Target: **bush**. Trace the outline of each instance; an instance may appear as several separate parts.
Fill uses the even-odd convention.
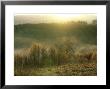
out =
[[[88,46],[80,47],[80,48],[76,50],[75,54],[74,54],[76,59],[77,59],[81,62],[89,61],[87,62],[92,61],[97,59],[97,51],[96,46],[92,46],[90,45]]]

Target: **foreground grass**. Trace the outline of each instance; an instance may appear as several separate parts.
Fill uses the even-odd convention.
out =
[[[14,60],[14,75],[17,76],[93,76],[97,75],[97,67],[96,69],[97,62],[96,64],[97,57],[97,53],[96,46],[90,45],[84,45],[84,47],[82,46],[75,50],[74,46],[73,48],[73,43],[70,44],[70,43],[68,40],[67,44],[62,45],[64,46],[58,47],[60,46],[52,47],[46,47],[43,45],[33,44],[30,48],[26,49],[22,49],[17,52],[18,51],[15,51]]]
[[[96,62],[88,62],[90,63],[86,62],[87,63],[74,63],[76,64],[73,63],[69,64],[71,63],[62,65],[50,67],[40,68],[35,67],[31,68],[26,68],[20,69],[22,68],[15,68],[15,76],[96,76],[97,74],[97,68],[95,67],[97,67],[96,63],[97,64]]]

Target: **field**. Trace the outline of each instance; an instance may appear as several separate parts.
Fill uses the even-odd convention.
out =
[[[14,75],[17,76],[96,76],[97,74],[97,28],[97,24],[93,23],[89,24],[85,22],[81,21],[79,22],[57,23],[49,23],[29,24],[23,24],[15,25],[14,28],[14,54]]]

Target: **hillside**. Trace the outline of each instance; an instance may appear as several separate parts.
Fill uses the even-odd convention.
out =
[[[97,28],[96,24],[92,24],[78,23],[66,23],[62,24],[50,23],[42,23],[40,24],[29,24],[15,25],[14,28],[14,34],[15,38],[14,36],[15,49],[18,48],[25,48],[30,47],[30,45],[34,42],[47,44],[51,44],[56,43],[60,41],[65,39],[69,39],[73,38],[81,43],[90,44],[96,45],[97,43]]]

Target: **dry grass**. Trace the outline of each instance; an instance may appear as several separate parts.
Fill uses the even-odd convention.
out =
[[[47,47],[43,45],[35,43],[29,48],[23,49],[21,51],[17,52],[15,50],[14,61],[14,67],[15,75],[39,75],[39,74],[36,73],[37,70],[40,73],[40,71],[38,69],[44,68],[44,71],[46,67],[53,67],[49,69],[53,71],[53,69],[54,69],[54,73],[52,73],[52,75],[66,75],[64,76],[72,75],[96,75],[96,65],[97,53],[96,46],[91,46],[91,45],[83,47],[79,47],[79,49],[74,49],[72,43],[70,44],[65,44],[62,48],[57,46],[51,47]],[[46,75],[47,74],[43,72],[43,74],[40,74],[40,75]],[[35,72],[30,72],[31,70],[35,70]],[[77,61],[77,64],[74,63],[74,61]],[[57,68],[53,68],[54,67],[56,67],[57,65]],[[51,74],[50,72],[49,73]],[[92,71],[92,74],[91,73]]]
[[[82,47],[78,48],[74,54],[75,58],[79,60],[77,61],[83,62],[88,61],[89,62],[95,60],[96,62],[97,58],[97,50],[96,46],[84,46],[86,47]]]
[[[96,68],[97,70],[96,63],[94,62],[90,62],[92,63],[85,63],[71,64],[63,65],[58,67],[56,73],[61,76],[96,76],[97,75],[97,71]]]

